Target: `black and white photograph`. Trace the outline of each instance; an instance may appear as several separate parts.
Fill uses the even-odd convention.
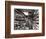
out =
[[[41,26],[42,23],[42,19],[41,21],[42,17],[42,11],[41,13],[42,9],[41,7],[33,6],[21,6],[17,5],[13,6],[15,5],[11,6],[11,33],[14,34],[18,34],[29,33],[35,33],[42,32],[42,27],[41,29],[42,25]],[[19,32],[20,33],[18,33],[18,32]]]
[[[39,28],[39,10],[37,9],[16,9],[15,7],[14,12],[14,30],[38,30]]]

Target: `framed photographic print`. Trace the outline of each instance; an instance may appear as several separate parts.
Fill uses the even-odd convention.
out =
[[[10,38],[23,37],[27,37],[40,36],[44,36],[45,34],[45,10],[44,3],[40,3],[30,2],[21,2],[9,1],[5,1],[5,38]]]

